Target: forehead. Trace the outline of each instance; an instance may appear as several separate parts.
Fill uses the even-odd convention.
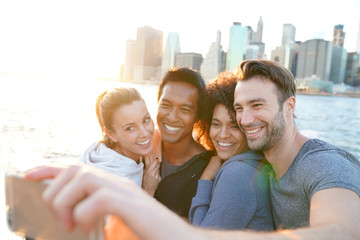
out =
[[[254,77],[244,81],[239,81],[235,89],[235,98],[234,103],[245,102],[251,101],[253,99],[261,98],[266,99],[270,99],[274,98],[277,99],[277,95],[276,86],[272,81],[268,79],[263,77],[258,77],[256,76]]]
[[[182,82],[168,82],[164,87],[162,93],[160,97],[160,100],[174,101],[180,103],[186,103],[193,102],[194,106],[196,104],[197,106],[197,102],[199,95],[198,91],[196,87],[188,83]]]
[[[133,123],[143,119],[143,118],[148,112],[145,102],[142,100],[136,100],[132,102],[133,103],[123,105],[116,109],[114,113],[114,123],[116,124],[125,125],[123,124]]]
[[[216,118],[217,120],[224,121],[234,121],[230,118],[235,116],[235,112],[230,111],[230,113],[228,110],[225,105],[221,104],[217,104],[214,109],[213,114],[213,118]]]

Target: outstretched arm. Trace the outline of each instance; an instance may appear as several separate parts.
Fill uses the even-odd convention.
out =
[[[78,225],[86,231],[90,231],[95,225],[95,219],[106,213],[117,215],[139,236],[143,239],[168,239],[170,235],[175,239],[250,239],[288,239],[292,240],[299,239],[360,239],[360,198],[355,192],[345,189],[337,188],[322,190],[314,194],[311,202],[310,227],[301,229],[280,231],[271,233],[260,233],[241,231],[212,231],[192,227],[161,204],[157,202],[151,197],[129,180],[109,174],[89,166],[83,167],[73,166],[62,170],[50,168],[37,169],[42,172],[28,172],[27,179],[41,179],[58,174],[54,181],[44,193],[44,199],[53,209],[67,229],[71,229],[74,225]]]

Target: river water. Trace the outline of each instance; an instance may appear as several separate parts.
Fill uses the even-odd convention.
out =
[[[137,88],[145,99],[151,115],[155,120],[157,85],[145,85],[105,81],[65,78],[41,78],[0,76],[0,164],[0,240],[21,239],[8,231],[5,216],[4,172],[15,169],[24,170],[37,165],[62,162],[67,163],[73,163],[77,162],[81,154],[92,142],[100,139],[101,135],[95,114],[95,100],[98,95],[108,88],[123,86]],[[348,150],[360,158],[360,98],[353,98],[322,96],[312,96],[298,95],[296,106],[296,122],[301,132],[310,137],[321,139]]]

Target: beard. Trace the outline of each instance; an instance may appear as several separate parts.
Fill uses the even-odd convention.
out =
[[[282,137],[284,136],[285,132],[286,125],[284,117],[282,114],[282,111],[279,111],[274,117],[266,126],[266,130],[267,130],[264,137],[260,140],[249,140],[248,138],[248,144],[251,149],[257,151],[265,151],[270,149],[276,145],[281,142]]]

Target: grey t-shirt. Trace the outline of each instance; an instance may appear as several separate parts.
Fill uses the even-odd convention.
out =
[[[310,202],[313,194],[321,190],[331,188],[344,188],[349,189],[355,192],[360,196],[360,161],[352,154],[344,150],[320,140],[316,139],[311,139],[304,144],[289,168],[283,176],[277,181],[273,170],[270,175],[270,191],[273,210],[273,216],[277,229],[289,229],[309,226]]]

